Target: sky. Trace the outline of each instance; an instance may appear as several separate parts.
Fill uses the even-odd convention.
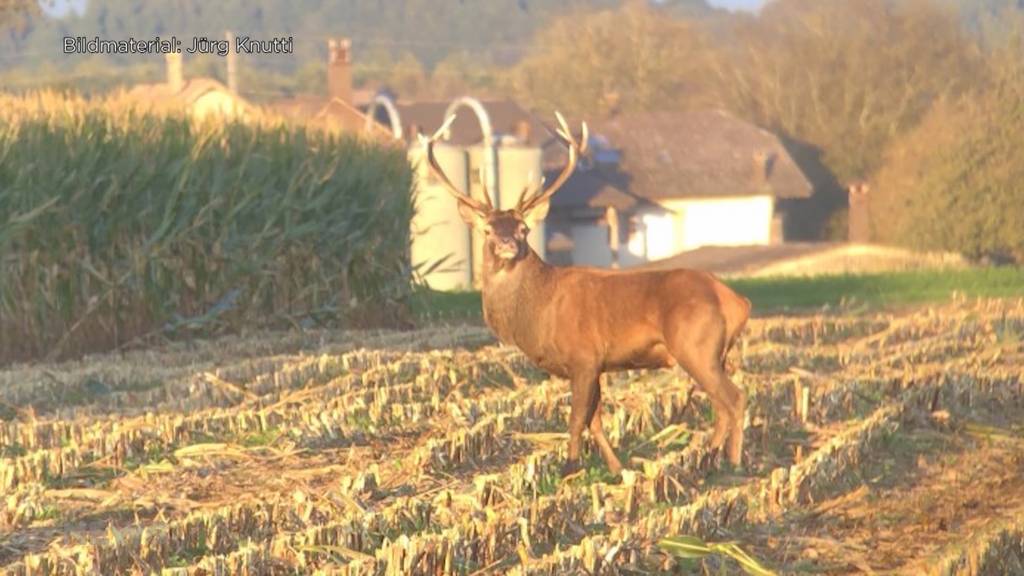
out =
[[[83,12],[86,4],[86,0],[55,0],[51,3],[40,3],[43,10],[48,14],[58,16],[62,16],[70,10],[73,10],[79,13]]]
[[[739,9],[746,10],[755,10],[764,4],[765,0],[708,0],[708,3],[713,6],[735,10]]]

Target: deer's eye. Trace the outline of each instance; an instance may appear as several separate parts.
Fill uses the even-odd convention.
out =
[[[518,230],[518,234],[521,236],[525,236],[528,232],[528,227],[524,224],[519,224]]]

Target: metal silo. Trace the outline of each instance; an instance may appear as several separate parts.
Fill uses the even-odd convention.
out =
[[[416,172],[416,211],[412,224],[411,258],[413,266],[420,265],[422,272],[433,263],[449,254],[447,260],[424,278],[431,289],[448,291],[472,288],[472,281],[469,228],[458,213],[457,203],[447,190],[429,174],[429,169],[425,160],[425,151],[421,145],[412,145],[408,152],[409,159]],[[456,187],[465,191],[468,185],[467,156],[464,149],[438,142],[434,147],[434,152],[445,173]]]
[[[524,186],[530,185],[531,191],[535,189],[542,176],[542,166],[541,151],[539,147],[516,144],[506,144],[497,148],[500,196],[499,201],[500,209],[510,209],[515,207]],[[542,259],[546,256],[545,235],[545,226],[543,220],[534,225],[528,238],[529,243]]]
[[[491,180],[485,173],[481,174],[481,167],[486,166],[485,158],[486,148],[481,144],[467,147],[468,169],[468,178],[470,191],[473,197],[481,201],[485,199],[484,188],[484,182]],[[473,266],[472,275],[474,287],[479,288],[482,283],[481,272],[483,265],[484,232],[474,229],[472,233],[472,246]],[[499,210],[495,191],[490,190],[491,200]]]

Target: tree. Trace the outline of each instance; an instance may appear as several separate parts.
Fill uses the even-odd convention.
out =
[[[430,97],[440,99],[450,99],[470,93],[479,96],[484,96],[489,92],[493,92],[497,82],[498,73],[495,67],[486,62],[481,62],[479,57],[475,57],[467,52],[454,52],[437,64],[431,74],[429,85]]]
[[[591,117],[608,113],[614,109],[633,110],[687,106],[699,101],[706,94],[701,78],[707,59],[706,43],[694,22],[670,17],[645,3],[631,2],[619,9],[586,14],[574,13],[559,18],[548,28],[537,35],[527,56],[511,73],[509,82],[513,93],[534,106],[547,109],[556,108]]]
[[[4,32],[12,30],[23,31],[34,17],[38,17],[41,13],[43,7],[53,7],[56,0],[0,0],[0,39],[3,38]]]
[[[736,18],[730,43],[724,45],[714,65],[719,98],[729,108],[759,124],[823,148],[825,162],[842,181],[866,178],[879,166],[885,145],[895,136],[915,125],[938,97],[957,94],[975,82],[979,52],[962,28],[954,12],[926,0],[777,0],[765,6],[760,17]]]
[[[387,84],[398,93],[400,97],[411,98],[417,98],[425,91],[427,84],[427,76],[423,66],[415,56],[408,52],[403,54],[393,66],[387,77]]]
[[[293,55],[248,58],[245,65],[292,75],[309,60],[325,60],[327,37],[351,36],[357,65],[362,55],[377,48],[387,52],[389,60],[399,59],[404,52],[411,52],[428,70],[453,52],[466,51],[487,61],[506,65],[520,58],[527,40],[554,17],[576,6],[591,10],[618,4],[617,0],[493,0],[483,1],[389,0],[385,11],[380,0],[297,0],[293,2],[254,2],[243,0],[175,0],[167,3],[148,0],[88,0],[83,16],[69,15],[59,19],[41,16],[38,5],[55,5],[57,0],[0,0],[0,52],[8,62],[17,62],[26,77],[45,59],[68,71],[78,62],[60,54],[60,39],[65,34],[117,39],[175,35],[222,37],[225,29],[260,38],[291,34],[295,39]],[[144,60],[137,55],[102,55],[111,67],[126,68],[137,66]],[[3,20],[16,18],[25,25],[16,33],[7,33]]]
[[[40,11],[39,3],[35,0],[0,0],[0,24],[4,25],[26,16],[37,15]]]
[[[1024,98],[1024,37],[1019,33],[989,58],[988,80],[963,97],[945,99],[936,104],[917,128],[895,141],[886,154],[884,167],[878,174],[872,187],[871,210],[874,232],[880,240],[919,249],[950,250],[976,257],[991,255],[1007,256],[1024,263],[1024,168]]]

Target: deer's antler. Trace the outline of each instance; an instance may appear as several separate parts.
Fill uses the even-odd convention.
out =
[[[527,197],[526,188],[521,195],[516,209],[521,213],[526,213],[538,205],[548,200],[566,181],[572,174],[580,157],[586,152],[589,140],[588,125],[583,121],[582,126],[581,143],[575,139],[564,118],[557,110],[556,115],[559,125],[556,133],[569,150],[569,159],[562,171],[552,184],[539,192]],[[538,188],[544,187],[544,179],[542,178]]]
[[[486,204],[474,199],[471,195],[461,192],[446,175],[436,158],[433,147],[435,143],[449,128],[456,116],[452,113],[442,125],[430,138],[420,135],[420,142],[426,147],[426,156],[430,170],[438,179],[449,193],[453,195],[457,200],[466,204],[481,214],[486,214],[494,209],[490,201],[489,194],[485,196],[487,200]]]

